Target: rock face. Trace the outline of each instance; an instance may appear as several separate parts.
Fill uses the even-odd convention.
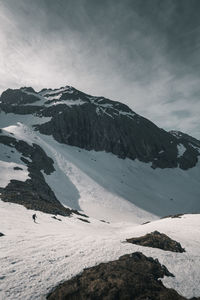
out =
[[[126,241],[130,243],[142,246],[149,247],[158,248],[167,251],[178,252],[183,253],[181,252],[185,252],[185,249],[181,247],[181,244],[170,238],[168,236],[157,231],[155,231],[153,232],[145,235],[145,236],[134,238],[127,239]]]
[[[13,137],[4,135],[0,135],[0,143],[16,149],[18,152],[22,154],[21,159],[27,166],[30,178],[23,182],[16,180],[11,180],[9,184],[4,188],[0,188],[1,200],[6,202],[10,202],[24,205],[27,209],[39,210],[46,213],[57,214],[68,216],[70,215],[72,211],[64,207],[60,203],[56,198],[55,194],[47,184],[41,171],[42,171],[46,174],[50,174],[54,171],[53,160],[49,158],[40,146],[36,144],[31,145],[21,140],[17,140]]]
[[[40,117],[51,117],[51,120],[39,125],[35,123],[35,129],[44,134],[51,135],[59,142],[89,150],[103,151],[110,152],[122,158],[137,159],[144,162],[152,162],[152,168],[172,168],[179,167],[185,170],[194,167],[198,161],[198,157],[200,154],[200,142],[186,135],[180,139],[174,132],[167,132],[159,128],[153,123],[137,114],[124,104],[107,99],[103,97],[94,97],[79,91],[71,87],[67,86],[56,90],[44,89],[37,94],[32,88],[22,88],[18,90],[8,90],[3,93],[1,97],[0,109],[6,112],[11,112],[19,114],[35,114]],[[41,102],[38,105],[37,101]]]
[[[84,270],[83,273],[59,285],[52,293],[47,296],[47,300],[66,300],[70,299],[91,300],[105,299],[108,300],[142,300],[146,299],[159,300],[163,299],[164,300],[168,299],[173,300],[181,300],[185,299],[172,289],[166,288],[158,278],[162,278],[165,276],[174,276],[167,269],[166,267],[161,265],[158,261],[152,258],[144,256],[142,253],[137,252],[132,254],[122,256],[118,260],[107,263],[101,263],[100,265]]]

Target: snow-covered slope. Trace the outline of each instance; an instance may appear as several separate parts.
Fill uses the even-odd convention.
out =
[[[75,216],[70,218],[64,217],[59,217],[61,221],[51,218],[51,215],[38,212],[37,225],[33,222],[31,216],[34,211],[27,210],[22,206],[0,201],[0,209],[1,231],[6,235],[0,238],[0,266],[1,270],[0,281],[0,300],[28,300],[45,299],[45,295],[56,285],[60,282],[68,279],[80,272],[86,267],[93,266],[99,263],[117,259],[121,255],[138,251],[142,252],[146,255],[159,259],[160,263],[165,265],[176,277],[164,277],[163,282],[167,287],[171,287],[175,289],[181,294],[189,298],[193,296],[200,296],[200,286],[199,282],[200,274],[200,257],[199,252],[200,242],[199,238],[200,226],[200,215],[186,215],[179,218],[169,218],[160,220],[144,225],[125,224],[123,223],[107,224],[92,218],[89,219],[91,223],[84,223]],[[153,231],[157,230],[180,242],[182,246],[186,249],[186,253],[177,253],[125,243],[126,238],[139,236]]]
[[[18,140],[23,140],[32,146],[34,142],[42,147],[49,157],[53,159],[56,171],[44,176],[46,181],[59,201],[65,205],[82,211],[97,218],[105,218],[111,221],[126,220],[132,220],[140,222],[160,216],[182,212],[198,212],[200,208],[199,196],[200,192],[198,181],[200,173],[199,162],[194,168],[190,168],[186,171],[178,168],[151,169],[151,163],[144,163],[138,160],[120,159],[111,153],[107,153],[103,151],[88,151],[59,143],[51,136],[42,134],[34,130],[33,125],[46,124],[51,121],[55,109],[62,103],[59,107],[59,113],[65,110],[67,106],[79,106],[86,102],[94,104],[99,113],[111,114],[112,118],[121,115],[132,118],[137,117],[136,123],[142,123],[142,118],[121,104],[101,97],[91,97],[69,86],[54,90],[45,89],[38,93],[30,88],[23,88],[19,90],[8,90],[1,95],[3,106],[0,115],[0,128],[3,128],[2,134],[13,136]],[[173,150],[181,164],[183,158],[186,165],[189,158],[188,145],[181,139],[179,134],[177,145]],[[7,148],[9,152],[3,156],[10,156],[1,166],[2,170],[6,166],[19,163],[19,153],[17,161],[14,154]],[[26,107],[33,109],[37,108],[35,112],[20,110],[13,113],[5,113],[5,106],[11,110]],[[190,151],[194,151],[197,156],[199,150],[196,141],[190,140]],[[23,174],[18,170],[10,175],[9,179],[20,179]],[[153,164],[161,158],[168,150],[164,148],[158,152],[158,158],[154,158]],[[41,114],[40,109],[48,106],[52,111]],[[24,181],[27,177],[26,165],[24,166]],[[72,123],[78,121],[69,119]],[[150,146],[146,145],[146,152]]]
[[[179,168],[173,169],[152,169],[149,164],[127,159],[120,159],[110,153],[90,151],[58,143],[50,136],[42,135],[31,128],[31,123],[36,121],[33,116],[28,125],[20,123],[4,128],[4,133],[12,134],[17,139],[25,140],[27,143],[31,144],[35,142],[42,147],[49,157],[53,159],[56,171],[49,175],[45,175],[45,179],[54,192],[58,200],[67,206],[75,209],[82,210],[88,215],[101,219],[107,219],[108,221],[133,220],[141,223],[156,216],[161,216],[178,213],[193,212],[198,212],[200,209],[200,201],[199,203],[200,191],[198,181],[200,177],[200,168],[199,164],[194,168],[185,171]]]
[[[152,169],[149,164],[144,163],[127,159],[123,160],[110,153],[90,151],[58,143],[51,137],[40,134],[32,130],[30,126],[18,122],[16,125],[5,127],[4,131],[18,139],[22,139],[30,144],[37,142],[54,162],[55,171],[49,175],[44,175],[47,182],[54,192],[58,200],[63,204],[69,207],[80,210],[89,215],[99,219],[105,219],[109,221],[134,221],[138,223],[161,216],[178,213],[193,212],[198,212],[200,209],[200,204],[199,200],[200,192],[198,181],[200,177],[200,168],[199,164],[194,168],[185,171],[178,168],[174,169]]]
[[[11,179],[15,179],[21,181],[25,181],[28,179],[28,175],[27,166],[21,162],[20,157],[19,153],[16,150],[10,149],[11,148],[5,145],[1,144],[0,145],[0,175],[1,173],[0,180],[0,187],[2,187],[2,188],[7,186]]]
[[[59,282],[67,279],[81,271],[87,266],[92,266],[100,262],[113,260],[126,253],[141,251],[148,256],[156,257],[174,274],[176,278],[164,278],[163,282],[187,297],[200,296],[199,281],[199,236],[200,230],[199,215],[186,215],[179,219],[158,219],[162,216],[180,213],[200,213],[200,164],[199,159],[200,151],[199,141],[183,134],[167,133],[133,112],[122,104],[100,97],[91,97],[68,86],[55,90],[43,90],[37,93],[31,88],[5,92],[0,104],[0,185],[1,200],[24,204],[24,200],[34,202],[38,192],[42,200],[50,200],[50,204],[55,203],[56,207],[47,207],[35,205],[39,225],[32,222],[31,215],[35,212],[17,204],[0,201],[0,231],[6,235],[1,237],[0,250],[0,299],[5,300],[38,299]],[[127,238],[144,234],[156,230],[167,234],[181,243],[187,253],[179,254],[122,243]],[[57,216],[61,221],[51,218],[53,213],[63,213],[63,208],[58,206],[59,200],[65,207],[77,210],[89,216],[89,218],[72,214],[70,218]],[[135,142],[131,154],[127,152],[132,143],[128,136],[134,124],[133,134],[129,137]],[[70,138],[69,129],[74,130],[73,143],[69,144]],[[91,123],[87,123],[87,108],[90,112]],[[64,128],[61,136],[59,130],[69,123],[74,126]],[[96,132],[91,143],[90,136],[94,127]],[[26,186],[25,198],[19,199]],[[110,141],[113,132],[117,140]],[[41,184],[39,192],[36,188],[37,183]],[[118,140],[118,135],[122,133],[126,134]],[[147,221],[153,221],[145,225],[140,225]],[[40,210],[52,213],[44,214]],[[124,123],[124,131],[120,131]],[[91,133],[85,132],[86,127]],[[82,142],[81,134],[85,135]],[[87,223],[78,218],[91,222]],[[59,127],[53,128],[54,124]],[[60,140],[62,134],[64,139]],[[50,123],[54,119],[55,123]]]

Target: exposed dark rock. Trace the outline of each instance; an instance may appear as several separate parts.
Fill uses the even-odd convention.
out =
[[[185,252],[185,249],[181,247],[181,244],[170,238],[166,235],[157,231],[155,231],[153,232],[145,235],[145,236],[127,239],[126,241],[130,243],[142,246],[149,247],[158,248],[167,251],[178,252],[183,253],[181,252]]]
[[[200,141],[193,137],[180,131],[170,131],[170,133],[182,142],[189,142],[194,146],[200,148]]]
[[[152,162],[152,168],[158,168],[177,167],[178,165],[183,169],[189,169],[197,164],[199,152],[194,148],[188,142],[184,142],[184,146],[186,147],[186,151],[183,156],[178,157],[177,145],[181,142],[174,136],[158,127],[148,120],[136,114],[132,111],[124,104],[100,97],[96,97],[93,102],[89,101],[90,96],[80,92],[76,94],[63,94],[60,99],[66,100],[67,105],[67,99],[73,100],[80,99],[85,103],[81,105],[68,106],[64,104],[49,107],[41,112],[45,116],[52,116],[52,119],[44,124],[36,126],[37,130],[44,134],[51,135],[59,142],[82,148],[88,150],[105,151],[110,152],[122,158],[138,159],[145,162]]]
[[[42,174],[43,173],[36,172],[30,174],[32,179],[29,179],[24,182],[19,181],[15,180],[11,180],[9,184],[4,188],[0,188],[1,196],[1,200],[6,202],[10,202],[23,205],[28,209],[37,210],[47,213],[54,214],[59,214],[64,216],[68,216],[71,214],[71,210],[64,207],[60,203],[56,198],[54,193],[46,183]]]
[[[80,220],[87,223],[90,223],[90,221],[86,219],[81,218],[77,218]]]
[[[150,221],[147,221],[143,223],[141,224],[144,225],[150,223]]]
[[[17,170],[23,170],[23,169],[19,167],[15,167],[12,169]]]
[[[110,224],[110,222],[103,220],[99,220],[104,223]]]
[[[24,89],[7,89],[7,90],[3,92],[1,96],[1,100],[3,104],[18,105],[22,104],[33,103],[39,100],[38,96],[37,98],[37,93],[34,94],[36,95],[31,94],[27,94],[27,93],[22,90]],[[30,92],[30,88],[28,88],[29,90]],[[32,89],[31,87],[32,91],[35,91]]]
[[[52,216],[53,219],[60,221],[62,221],[62,220],[56,217],[57,216]]]
[[[35,113],[39,114],[43,109],[43,108],[39,106],[29,105],[28,106],[22,105],[14,105],[6,104],[2,103],[1,105],[0,103],[0,109],[7,113],[11,113],[23,115],[29,114],[33,114]]]
[[[185,214],[177,214],[173,215],[170,215],[162,217],[161,218],[161,219],[168,218],[180,218]]]
[[[72,212],[76,213],[76,211],[65,208],[57,199],[54,193],[48,185],[45,180],[43,175],[41,171],[43,170],[47,175],[52,173],[55,170],[53,164],[53,160],[47,156],[43,149],[39,145],[35,144],[31,145],[21,140],[17,140],[13,137],[2,135],[0,137],[0,142],[8,146],[13,147],[22,154],[21,160],[27,165],[30,178],[23,182],[16,180],[11,180],[9,184],[4,188],[0,188],[1,196],[1,200],[6,202],[10,202],[20,204],[24,206],[29,209],[37,210],[52,214],[58,214],[66,216],[69,216]]]
[[[19,90],[25,91],[31,93],[35,93],[36,95],[36,91],[31,87],[23,87]]]
[[[174,276],[167,269],[166,267],[161,265],[157,259],[155,261],[153,258],[144,256],[141,252],[136,252],[129,255],[124,255],[117,260],[106,263],[101,263],[100,265],[86,269],[79,275],[61,284],[51,293],[47,297],[48,300],[68,300],[72,299],[87,300],[98,300],[102,299],[111,300],[143,300],[147,299],[156,300],[181,300],[186,299],[179,295],[175,290],[166,288],[158,278],[162,278],[165,276]]]
[[[111,108],[106,110],[108,114],[99,115],[96,113],[97,105],[90,103],[86,103],[78,106],[66,107],[61,114],[56,115],[47,123],[36,126],[36,127],[41,133],[51,135],[59,142],[75,146],[89,150],[104,151],[110,152],[122,158],[127,157],[133,159],[137,158],[142,161],[147,162],[153,161],[153,167],[177,167],[177,151],[175,139],[169,134],[161,130],[149,121],[136,115],[134,119],[128,117],[124,115],[120,115],[114,118],[111,117],[113,112]],[[165,149],[164,155],[158,153],[163,149]],[[171,144],[171,140],[174,140],[174,144]]]
[[[0,237],[5,236],[4,234],[0,232]]]

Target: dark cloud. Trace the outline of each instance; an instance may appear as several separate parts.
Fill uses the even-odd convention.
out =
[[[44,87],[58,87],[67,84],[72,85],[88,93],[107,96],[107,97],[125,102],[137,112],[149,118],[160,126],[169,129],[180,129],[200,138],[200,128],[199,119],[200,103],[199,99],[200,91],[199,77],[200,73],[200,21],[199,17],[200,5],[200,0],[101,0],[33,0],[0,0],[0,47],[1,55],[0,62],[1,88],[31,85],[37,89]]]

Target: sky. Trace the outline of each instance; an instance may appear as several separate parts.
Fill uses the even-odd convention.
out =
[[[45,87],[57,88],[68,84],[91,95],[102,96],[125,103],[136,112],[151,120],[157,125],[167,130],[180,130],[200,139],[200,17],[200,0],[68,0],[0,0],[0,92],[8,88],[18,88],[22,86],[31,86],[38,91]]]

